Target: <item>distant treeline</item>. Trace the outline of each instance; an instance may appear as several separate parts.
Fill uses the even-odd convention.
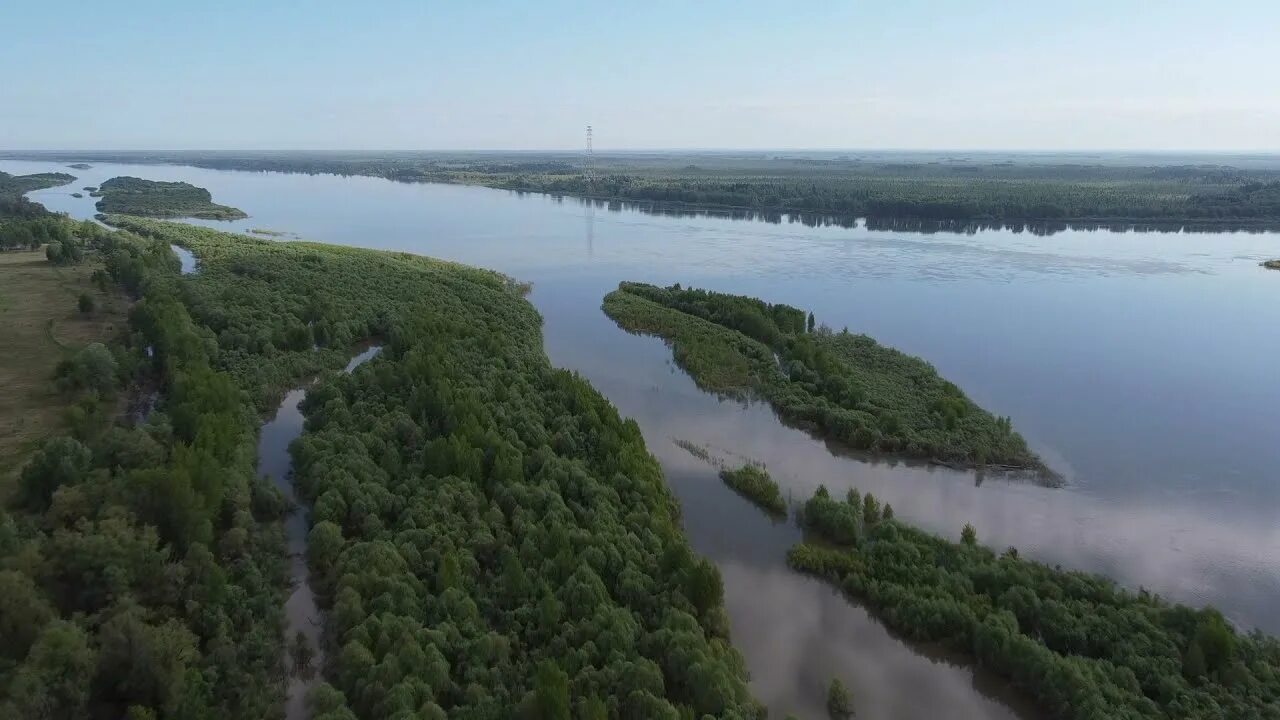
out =
[[[429,154],[272,153],[244,154],[101,154],[102,159],[129,162],[177,162],[218,169],[376,176],[403,182],[471,183],[506,189],[666,205],[866,218],[883,226],[894,221],[925,223],[920,229],[948,229],[986,223],[1051,227],[1055,224],[1171,226],[1188,225],[1207,229],[1280,227],[1280,171],[1273,169],[1244,170],[1222,165],[1120,165],[1019,162],[880,162],[845,159],[679,155],[600,158],[594,180],[583,174],[581,160],[570,154]]]
[[[627,331],[658,335],[671,343],[675,359],[705,389],[737,396],[752,394],[768,399],[785,419],[856,449],[971,466],[995,465],[1037,472],[1045,482],[1055,480],[1006,418],[996,417],[976,405],[925,361],[881,345],[870,337],[816,326],[813,315],[787,305],[766,303],[754,298],[672,286],[667,288],[624,282],[604,299],[604,311]]]
[[[808,539],[789,551],[790,566],[825,579],[871,609],[893,629],[919,641],[941,643],[969,655],[981,665],[1027,692],[1052,716],[1074,720],[1104,720],[1128,718],[1280,718],[1280,643],[1274,637],[1236,632],[1218,611],[1168,603],[1144,591],[1129,593],[1103,577],[1021,559],[1013,547],[999,554],[977,544],[977,532],[967,524],[956,543],[899,523],[871,496],[851,490],[845,499],[833,498],[821,487],[801,512]]]

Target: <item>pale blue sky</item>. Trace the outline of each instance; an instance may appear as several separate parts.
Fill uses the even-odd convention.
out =
[[[1,2],[0,149],[565,149],[581,147],[584,124],[595,124],[598,148],[895,148],[1280,150],[1280,3],[1275,0],[1167,1],[920,0],[865,2],[504,2],[188,0]]]

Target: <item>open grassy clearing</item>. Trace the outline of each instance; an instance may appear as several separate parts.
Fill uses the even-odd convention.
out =
[[[44,249],[29,251],[0,252],[0,386],[5,390],[0,395],[0,498],[6,497],[13,477],[38,441],[61,429],[68,399],[56,389],[51,377],[57,362],[88,343],[110,340],[122,326],[128,301],[115,291],[102,293],[89,278],[100,265],[91,261],[75,266],[55,266],[46,260]],[[94,298],[96,309],[90,314],[80,314],[77,305],[82,292]]]

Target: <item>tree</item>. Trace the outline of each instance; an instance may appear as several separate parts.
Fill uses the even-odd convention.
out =
[[[95,309],[95,302],[92,296],[87,293],[81,293],[78,299],[78,308],[80,313],[85,314],[91,314]]]
[[[812,312],[809,312],[807,319],[807,333],[813,333],[815,328],[815,318]]]
[[[13,678],[9,696],[17,712],[16,717],[32,720],[54,720],[85,717],[90,689],[94,679],[95,656],[85,633],[73,623],[55,619],[42,632],[25,660],[18,668]]]
[[[827,709],[829,717],[833,720],[846,720],[854,715],[851,694],[839,678],[833,678],[829,686],[827,697]]]
[[[87,476],[92,464],[92,452],[75,438],[60,436],[46,441],[39,452],[24,468],[20,477],[20,490],[25,506],[42,511],[47,508],[55,490],[62,486],[77,484]]]
[[[534,684],[534,700],[536,717],[540,720],[571,720],[570,712],[569,685],[567,674],[551,661],[543,661],[537,668]]]
[[[971,546],[977,545],[976,531],[971,524],[966,523],[962,530],[961,537],[961,541],[964,545]]]
[[[883,506],[882,519],[887,521],[894,519],[894,511],[891,504],[887,503]]]

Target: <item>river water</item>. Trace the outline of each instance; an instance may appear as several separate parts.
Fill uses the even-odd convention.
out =
[[[309,575],[306,550],[310,524],[305,508],[300,507],[286,519],[287,550],[290,558],[289,576],[293,587],[285,605],[286,639],[291,645],[300,632],[313,652],[312,674],[294,673],[289,675],[285,712],[286,720],[303,720],[308,717],[305,706],[306,693],[319,681],[319,671],[324,661],[321,639],[322,616],[308,582]],[[291,479],[292,463],[289,446],[302,433],[305,419],[299,408],[306,395],[306,386],[288,392],[271,419],[262,425],[258,445],[257,475],[270,477],[275,485],[292,504],[298,502]],[[357,353],[348,363],[343,372],[350,372],[380,352],[380,346],[371,346]],[[285,658],[286,666],[292,668],[291,658]]]
[[[723,217],[712,214],[658,215],[622,207],[462,186],[397,184],[379,179],[215,171],[187,167],[102,165],[81,172],[70,186],[31,193],[31,198],[80,218],[92,215],[93,198],[72,199],[70,191],[120,175],[193,182],[251,216],[232,223],[192,221],[221,229],[286,231],[320,241],[419,253],[494,268],[535,284],[530,298],[545,317],[546,350],[555,364],[579,371],[640,425],[682,504],[684,522],[695,548],[715,561],[723,573],[735,642],[747,657],[756,694],[778,715],[821,716],[824,684],[837,674],[851,687],[862,714],[875,717],[1008,717],[1027,712],[963,664],[893,639],[858,607],[785,569],[785,549],[798,535],[790,524],[776,525],[718,482],[714,469],[672,444],[674,437],[765,463],[786,492],[802,500],[820,483],[840,494],[853,485],[891,503],[900,519],[952,537],[972,522],[982,542],[1068,567],[1096,571],[1184,602],[1219,605],[1237,624],[1280,633],[1280,441],[1280,331],[1280,273],[1259,268],[1260,260],[1280,256],[1280,234],[1068,231],[1046,237],[1002,230],[928,235]],[[695,285],[811,308],[820,323],[863,333],[929,360],[980,404],[1014,420],[1014,425],[1069,483],[1058,489],[977,477],[971,473],[842,457],[804,433],[782,426],[766,406],[721,401],[696,389],[659,340],[624,334],[599,309],[600,299],[622,279]],[[58,171],[57,163],[0,161],[0,170],[21,173]]]

